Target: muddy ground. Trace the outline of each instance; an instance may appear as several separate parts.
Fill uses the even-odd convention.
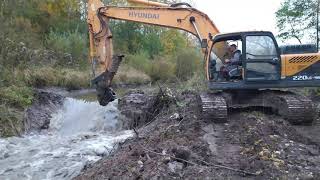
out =
[[[320,143],[320,126],[318,120],[311,126],[292,126],[280,117],[263,111],[240,111],[230,112],[228,123],[224,124],[216,124],[204,121],[198,111],[195,92],[184,92],[168,98],[163,105],[161,110],[152,116],[146,116],[147,120],[142,118],[141,123],[136,123],[136,137],[126,141],[106,157],[90,167],[86,167],[76,179],[278,179],[320,179],[320,155],[319,151]],[[154,105],[140,101],[141,106],[155,107]],[[140,120],[139,116],[135,115],[135,122]]]

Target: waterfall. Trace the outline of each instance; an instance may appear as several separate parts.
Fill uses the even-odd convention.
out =
[[[40,134],[32,134],[19,137],[13,137],[4,139],[0,139],[0,179],[64,179],[70,179],[78,175],[84,166],[97,161],[109,153],[112,148],[118,143],[123,141],[133,136],[132,131],[122,131],[117,120],[119,113],[117,106],[117,102],[110,103],[106,108],[101,106],[96,102],[88,102],[71,98],[66,98],[62,108],[52,115],[49,129],[41,132]]]

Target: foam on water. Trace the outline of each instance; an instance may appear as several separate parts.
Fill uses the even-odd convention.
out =
[[[95,162],[108,153],[116,144],[129,138],[133,135],[132,131],[119,131],[119,127],[117,119],[119,113],[116,107],[117,102],[112,103],[106,107],[101,107],[95,102],[85,102],[85,101],[67,98],[62,108],[58,112],[54,114],[51,120],[49,130],[40,134],[27,135],[22,137],[15,137],[4,139],[0,139],[0,179],[70,179],[78,175],[82,168],[89,163]]]

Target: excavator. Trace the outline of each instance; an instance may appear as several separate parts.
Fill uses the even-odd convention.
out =
[[[310,45],[286,46],[280,48],[273,34],[267,31],[252,31],[228,33],[221,33],[213,22],[206,14],[185,3],[167,4],[145,0],[127,0],[131,5],[122,7],[105,5],[99,0],[88,0],[88,13],[87,20],[89,28],[90,50],[90,59],[94,78],[91,83],[97,88],[97,97],[100,105],[104,106],[117,98],[111,87],[113,78],[116,74],[124,56],[113,54],[112,35],[109,24],[109,20],[117,20],[128,21],[182,30],[192,34],[198,39],[204,56],[204,64],[208,87],[208,91],[198,95],[198,101],[201,113],[204,119],[210,120],[216,123],[222,123],[227,122],[229,110],[241,108],[258,108],[269,109],[278,114],[293,124],[303,124],[313,122],[317,114],[315,106],[309,98],[289,90],[287,88],[320,87],[320,54],[317,47]],[[230,56],[229,45],[236,43],[241,53],[240,59],[241,63],[237,65],[237,74],[235,78],[229,79],[220,78],[221,68]]]

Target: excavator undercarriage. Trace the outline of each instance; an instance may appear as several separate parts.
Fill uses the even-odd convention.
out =
[[[245,91],[227,91],[212,93],[203,93],[199,95],[199,102],[201,113],[204,119],[210,121],[218,123],[222,123],[227,122],[228,115],[228,111],[231,111],[233,109],[241,109],[256,108],[270,110],[275,113],[281,116],[292,124],[298,125],[299,124],[310,124],[315,119],[316,115],[316,109],[314,105],[310,99],[304,96],[300,95],[294,93],[289,91],[271,90],[247,90]]]

